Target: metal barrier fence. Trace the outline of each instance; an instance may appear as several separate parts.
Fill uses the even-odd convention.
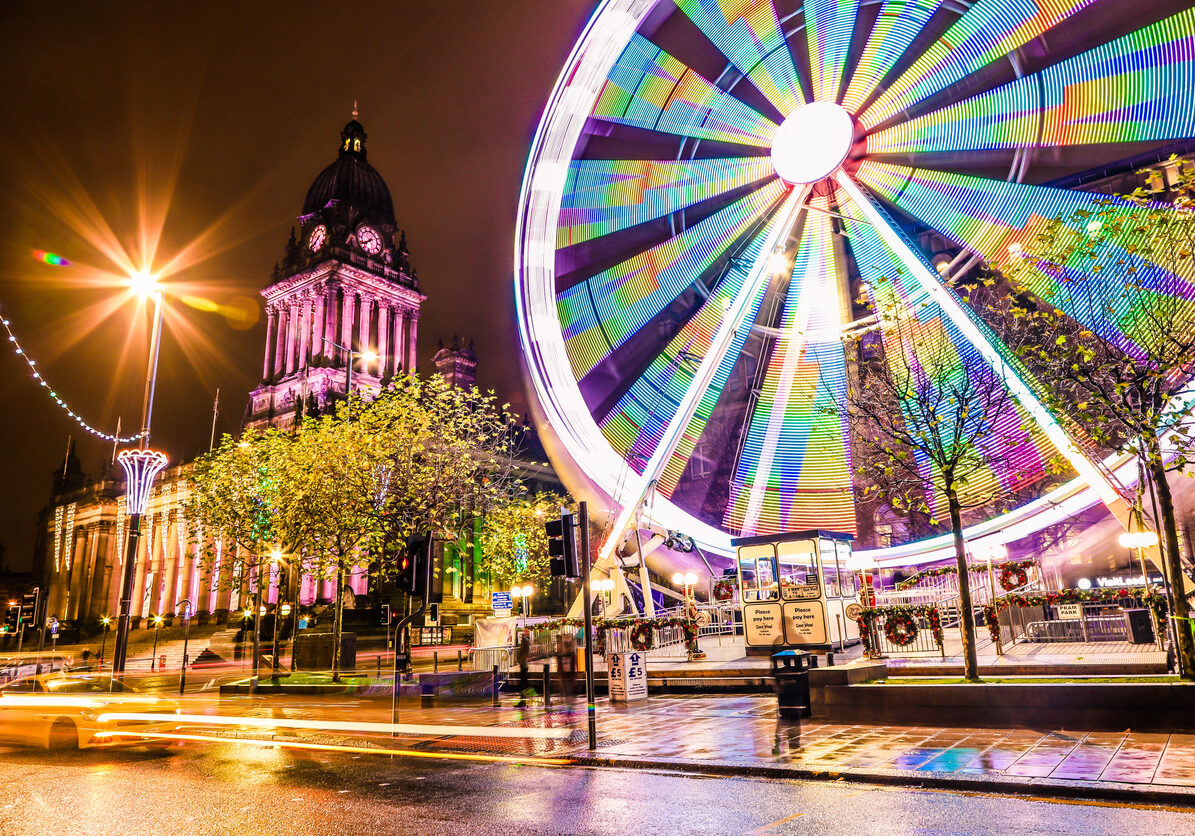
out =
[[[473,671],[481,671],[492,670],[496,665],[500,671],[508,671],[513,665],[515,648],[507,646],[500,647],[472,648],[469,652],[469,658],[470,666]]]
[[[935,640],[928,616],[919,615],[911,616],[916,627],[916,632],[911,642],[904,645],[898,644],[889,639],[885,631],[890,617],[881,613],[871,617],[869,642],[872,655],[884,656],[905,656],[930,654],[945,655],[944,646]]]

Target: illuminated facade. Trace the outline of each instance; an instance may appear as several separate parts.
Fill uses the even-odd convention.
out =
[[[391,194],[382,177],[367,161],[366,133],[355,117],[342,131],[337,160],[322,171],[309,188],[300,217],[298,238],[292,233],[282,264],[275,270],[273,281],[261,292],[266,300],[267,330],[261,383],[250,395],[246,426],[291,426],[299,415],[323,412],[333,398],[347,392],[349,354],[353,352],[352,386],[357,390],[378,391],[392,375],[415,369],[419,308],[426,297],[420,293],[417,274],[410,264],[405,238],[396,225]],[[360,355],[372,351],[369,361]]]

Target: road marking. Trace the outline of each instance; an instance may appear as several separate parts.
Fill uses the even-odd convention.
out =
[[[494,727],[376,723],[246,717],[219,715],[109,712],[98,715],[97,721],[103,723],[114,721],[170,722],[174,726],[185,724],[203,726],[208,725],[241,726],[270,729],[282,728],[327,731],[354,731],[358,732],[413,735],[549,739],[556,740],[571,737],[573,730],[569,727],[545,728]]]
[[[751,836],[769,836],[770,832],[774,828],[778,826],[794,820],[804,815],[804,813],[800,812],[777,820],[762,826],[751,832]]]
[[[474,761],[546,766],[567,766],[573,763],[572,759],[472,754],[399,749],[383,749],[331,744],[319,744],[296,741],[261,740],[250,738],[228,738],[197,734],[139,732],[130,731],[104,731],[97,733],[96,737],[127,737],[157,740],[172,740],[252,745],[264,748],[287,748],[336,752],[347,752],[374,755]],[[319,763],[328,763],[321,759]]]

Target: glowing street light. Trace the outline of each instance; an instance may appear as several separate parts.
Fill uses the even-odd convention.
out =
[[[697,613],[696,600],[694,594],[694,586],[698,579],[696,574],[690,571],[685,573],[677,572],[672,577],[672,583],[683,588],[685,617],[693,622],[693,631],[697,629],[696,621]],[[687,656],[690,661],[705,658],[705,654],[698,647],[695,638],[687,648]]]
[[[602,616],[605,617],[608,608],[610,604],[609,595],[615,587],[615,581],[611,578],[596,579],[592,584],[592,588],[599,593],[599,599],[602,605]]]
[[[355,351],[350,347],[343,346],[324,336],[323,341],[337,349],[347,353],[346,386],[346,420],[348,419],[351,406],[351,383],[355,358],[360,358],[367,364],[375,362],[379,356],[377,352],[370,349],[362,351]]]
[[[100,671],[102,671],[107,635],[110,629],[111,618],[109,616],[105,616],[100,619],[103,630],[102,635],[101,650],[99,656]]]
[[[157,652],[160,628],[163,622],[163,616],[160,614],[154,616],[152,620],[155,628],[154,643],[153,651],[151,655],[151,671],[156,670],[157,660]]]
[[[146,382],[143,401],[141,435],[139,449],[123,451],[118,458],[125,471],[130,515],[128,543],[125,562],[112,669],[113,673],[124,673],[126,661],[134,580],[136,576],[136,560],[141,531],[141,518],[145,511],[154,477],[165,467],[167,460],[164,454],[149,450],[149,443],[161,337],[164,297],[155,276],[145,270],[130,275],[130,288],[143,298],[152,296],[154,303],[154,315],[147,364]]]
[[[1119,544],[1125,548],[1136,552],[1141,567],[1143,587],[1148,590],[1149,585],[1148,574],[1144,560],[1144,550],[1156,546],[1159,541],[1158,535],[1152,531],[1132,531],[1122,533],[1118,539]]]

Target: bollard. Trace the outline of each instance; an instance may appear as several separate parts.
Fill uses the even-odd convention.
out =
[[[457,655],[457,671],[463,671],[463,665],[462,652],[458,648]]]
[[[498,665],[492,665],[492,706],[499,706],[498,685],[498,673],[499,669]]]
[[[381,675],[381,653],[376,657],[377,669],[376,674],[379,679]]]
[[[835,663],[834,658],[835,660],[834,651],[827,651],[826,657],[827,661],[827,667],[834,666]]]
[[[550,696],[550,665],[546,662],[542,667],[544,702],[545,707],[550,706],[551,705]]]
[[[438,651],[433,651],[433,672],[438,672]]]

